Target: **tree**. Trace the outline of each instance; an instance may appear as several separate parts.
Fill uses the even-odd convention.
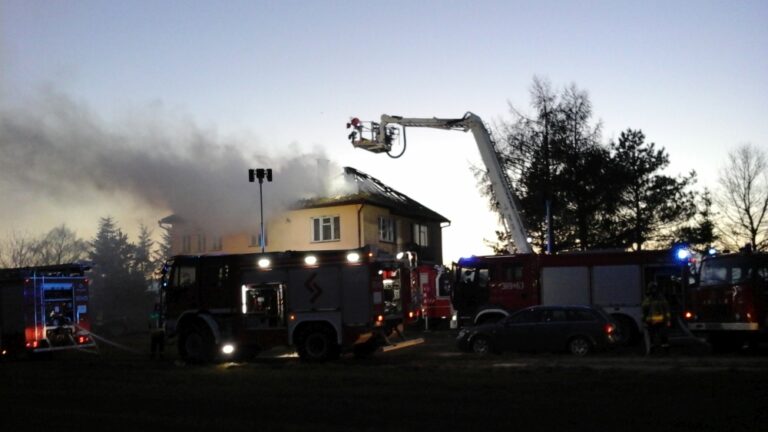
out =
[[[36,244],[36,240],[30,236],[13,230],[0,244],[0,266],[6,268],[26,267],[36,265],[35,256]]]
[[[513,117],[511,122],[503,123],[496,133],[500,144],[497,149],[503,164],[514,181],[522,210],[522,214],[537,249],[544,250],[582,249],[603,245],[605,241],[594,227],[600,224],[610,202],[604,182],[610,154],[600,143],[600,125],[591,125],[592,106],[587,93],[572,85],[568,87],[559,95],[555,94],[547,81],[535,77],[531,92],[534,115],[531,119],[510,106]]]
[[[611,143],[612,159],[619,172],[624,174],[620,177],[614,177],[620,192],[618,197],[616,213],[611,224],[617,244],[639,250],[649,241],[663,240],[665,233],[690,219],[695,212],[694,194],[687,189],[695,182],[695,172],[691,172],[688,176],[674,178],[659,173],[669,165],[669,157],[663,148],[657,149],[654,143],[646,143],[644,134],[639,130],[628,129],[621,133],[618,143]]]
[[[21,267],[62,264],[75,262],[83,260],[87,255],[88,246],[86,242],[76,236],[75,232],[63,225],[52,229],[42,237],[36,238],[30,235],[17,232],[13,232],[4,241],[0,242],[2,253],[0,253],[0,267]]]
[[[142,223],[139,228],[140,228],[139,237],[134,249],[132,269],[142,275],[147,281],[151,280],[156,267],[153,248],[154,248],[154,242],[152,239],[152,232],[147,226]]]
[[[698,196],[696,202],[696,214],[690,224],[680,227],[675,231],[673,243],[682,243],[686,244],[692,249],[701,253],[707,253],[709,248],[716,244],[719,239],[716,229],[714,219],[715,214],[712,208],[713,202],[710,191],[705,189],[702,195]]]
[[[717,204],[725,220],[721,231],[723,244],[729,248],[737,249],[747,243],[751,245],[755,250],[768,250],[768,164],[765,153],[762,149],[750,144],[744,144],[729,153],[726,165],[720,170],[719,181],[719,190],[717,196]]]
[[[63,224],[52,229],[41,239],[37,242],[36,247],[37,260],[40,265],[50,265],[76,262],[82,260],[86,257],[88,249],[88,244],[83,240],[78,238],[75,232],[70,229]]]
[[[151,296],[147,293],[145,277],[135,269],[136,247],[128,241],[127,235],[123,233],[111,217],[105,217],[100,219],[98,232],[91,242],[90,258],[93,262],[93,281],[91,289],[92,308],[96,311],[97,319],[104,323],[119,320],[134,328],[143,328],[146,315],[151,308]]]
[[[527,117],[510,106],[513,119],[496,128],[497,151],[520,199],[522,216],[537,249],[546,250],[548,245],[551,251],[603,248],[642,248],[648,242],[659,243],[668,240],[675,230],[695,214],[694,194],[688,190],[695,180],[695,173],[676,178],[660,174],[670,164],[665,149],[646,143],[642,131],[629,129],[622,133],[618,143],[602,144],[600,136],[601,125],[592,123],[592,106],[587,93],[572,85],[556,95],[547,81],[535,78],[531,91],[533,117]],[[487,182],[481,181],[482,190],[489,197]]]

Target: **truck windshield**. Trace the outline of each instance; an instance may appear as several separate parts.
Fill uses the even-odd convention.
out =
[[[751,263],[741,257],[728,257],[723,258],[707,260],[702,263],[700,274],[700,286],[708,286],[724,284],[734,284],[746,282],[752,277],[752,270]]]

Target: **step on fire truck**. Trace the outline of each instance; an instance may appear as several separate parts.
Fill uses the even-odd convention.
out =
[[[89,267],[78,264],[58,265],[8,269],[0,269],[0,354],[4,356],[21,356],[73,349],[94,348],[95,344],[89,333],[90,325],[88,305],[89,300],[88,281],[85,274]]]
[[[741,348],[745,343],[753,346],[768,341],[768,253],[753,253],[748,250],[738,253],[706,256],[702,259],[697,283],[689,289],[686,316],[689,329],[695,334],[706,338],[716,351],[729,351]]]
[[[406,264],[387,254],[377,253],[366,247],[347,251],[294,251],[233,255],[177,256],[168,261],[164,268],[163,303],[167,334],[175,340],[180,358],[190,362],[207,362],[226,359],[243,359],[260,351],[280,346],[295,346],[302,361],[324,361],[338,357],[341,352],[352,352],[357,356],[371,355],[379,348],[390,343],[390,337],[401,336],[409,307],[404,301],[411,277]],[[400,342],[400,347],[422,342],[418,339]]]

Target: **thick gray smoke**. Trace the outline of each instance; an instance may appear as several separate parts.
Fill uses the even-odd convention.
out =
[[[248,168],[273,168],[274,181],[264,185],[264,210],[267,217],[303,198],[343,194],[347,185],[339,179],[342,169],[319,153],[284,155],[263,145],[242,139],[219,137],[215,131],[204,130],[191,122],[153,111],[151,115],[132,116],[119,122],[108,123],[68,97],[49,91],[36,101],[20,106],[0,106],[0,187],[24,191],[24,194],[63,205],[77,203],[79,192],[89,191],[135,197],[137,202],[175,214],[198,224],[207,231],[223,234],[250,229],[258,225],[258,183],[248,183]]]

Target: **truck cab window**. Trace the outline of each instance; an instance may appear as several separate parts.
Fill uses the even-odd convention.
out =
[[[180,265],[175,267],[174,265],[169,282],[169,289],[180,289],[187,288],[195,284],[196,280],[196,274],[195,267],[191,265]]]

